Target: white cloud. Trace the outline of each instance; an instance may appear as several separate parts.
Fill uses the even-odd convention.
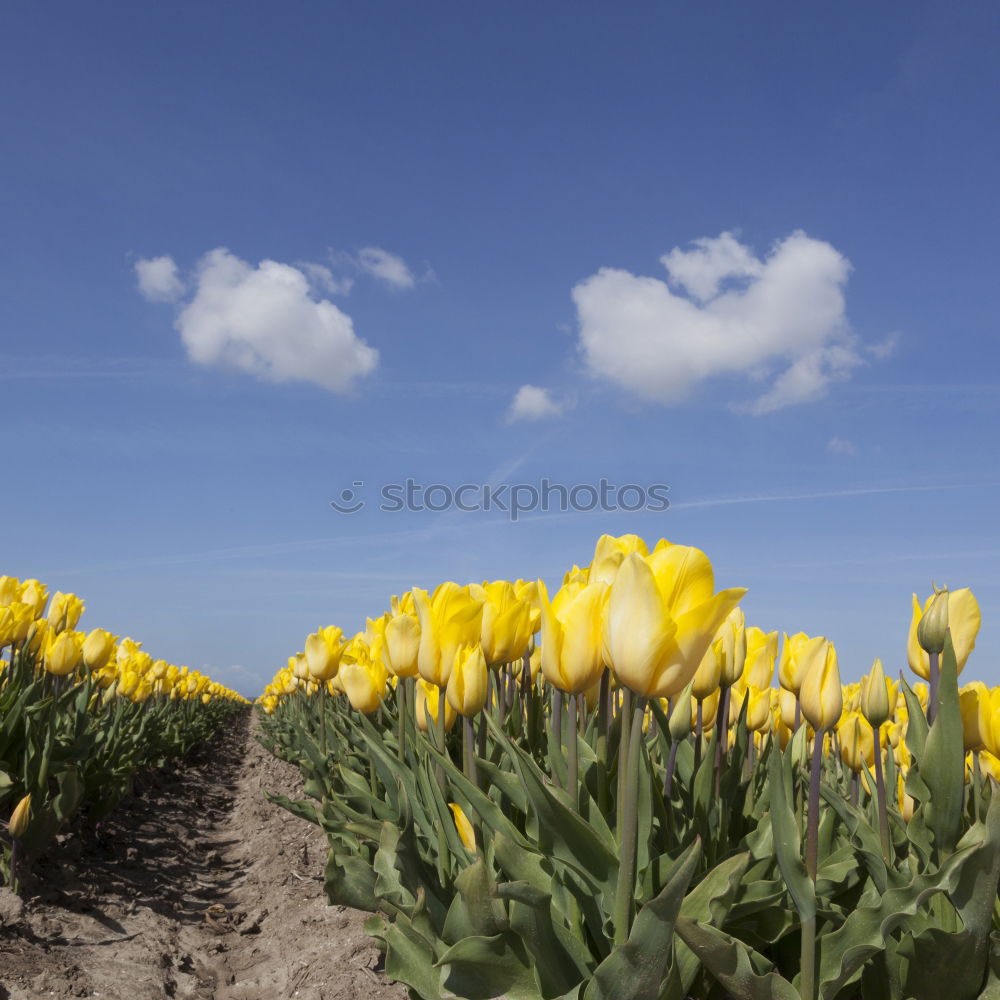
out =
[[[829,441],[827,445],[827,449],[830,453],[851,456],[857,454],[857,447],[855,443],[849,440],[841,438],[835,435]]]
[[[517,391],[508,411],[507,418],[509,422],[524,420],[531,421],[548,418],[558,417],[564,412],[565,406],[554,399],[548,390],[544,388],[526,384]]]
[[[348,295],[352,288],[354,283],[353,279],[349,277],[336,275],[329,267],[321,264],[309,262],[298,262],[296,266],[300,268],[309,278],[311,283],[316,289],[337,295]]]
[[[354,379],[372,371],[378,363],[378,352],[356,336],[351,318],[327,300],[311,296],[309,277],[300,268],[266,259],[256,267],[220,247],[203,256],[196,270],[194,295],[179,311],[176,324],[190,359],[204,365],[236,368],[273,382],[296,380],[311,382],[334,392],[346,392]]]
[[[160,256],[153,258],[143,258],[136,261],[134,267],[138,282],[140,292],[147,300],[155,302],[173,302],[181,298],[185,290],[175,262],[170,256]]]
[[[877,359],[882,360],[886,359],[894,355],[898,347],[901,335],[897,332],[892,332],[885,337],[881,342],[867,346],[867,349],[871,355]]]
[[[397,289],[406,289],[413,288],[416,280],[409,267],[402,258],[379,247],[365,247],[360,250],[357,257],[357,264],[362,270],[383,281]]]
[[[589,371],[643,398],[667,404],[683,401],[705,378],[740,375],[757,382],[770,381],[769,387],[756,399],[738,408],[758,415],[821,396],[831,380],[846,378],[863,361],[845,314],[844,290],[850,269],[849,261],[832,246],[798,230],[776,244],[764,258],[758,258],[729,233],[697,240],[691,250],[676,248],[661,258],[669,280],[635,275],[625,270],[604,268],[575,286],[572,293],[577,310],[580,344]]]

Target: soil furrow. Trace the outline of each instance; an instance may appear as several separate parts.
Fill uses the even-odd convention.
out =
[[[326,845],[322,831],[265,801],[264,790],[296,797],[301,786],[296,770],[268,753],[255,741],[253,721],[247,712],[187,762],[146,779],[96,835],[66,837],[39,864],[23,906],[5,890],[0,890],[0,998],[93,997],[145,1000],[213,998],[217,1000],[344,1000],[355,997],[403,999],[407,991],[378,972],[378,955],[363,929],[364,913],[326,904],[321,877]]]

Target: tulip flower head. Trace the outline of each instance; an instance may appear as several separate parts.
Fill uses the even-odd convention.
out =
[[[802,648],[800,657],[805,673],[800,692],[802,714],[818,733],[834,727],[840,719],[843,707],[843,697],[837,657],[834,645],[827,639],[819,637],[810,640]]]
[[[981,614],[977,599],[967,587],[954,591],[939,591],[927,598],[922,609],[915,593],[912,599],[912,614],[908,642],[908,657],[910,668],[925,681],[930,678],[929,653],[921,644],[921,638],[939,653],[944,644],[944,629],[950,630],[958,672],[962,671],[975,643],[981,623]],[[926,615],[930,623],[920,629]]]
[[[714,593],[714,576],[710,562],[700,550],[680,545],[665,545],[646,558],[634,551],[624,557],[610,592],[604,623],[604,651],[619,681],[643,697],[669,697],[681,691],[693,677],[721,625],[747,591],[741,587]]]

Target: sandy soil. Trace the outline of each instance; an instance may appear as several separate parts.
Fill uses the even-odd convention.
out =
[[[68,836],[37,865],[37,877],[22,901],[0,889],[0,999],[25,1000],[48,997],[101,997],[107,1000],[162,1000],[166,998],[214,998],[218,1000],[342,1000],[357,998],[404,1000],[408,991],[379,973],[380,957],[363,929],[364,913],[326,904],[321,875],[326,856],[323,832],[264,800],[263,789],[295,797],[301,788],[297,771],[264,751],[253,737],[250,715],[244,715],[180,768],[159,773],[120,807],[98,836]]]

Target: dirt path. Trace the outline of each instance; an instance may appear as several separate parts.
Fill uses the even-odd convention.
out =
[[[342,1000],[357,998],[404,1000],[407,991],[378,972],[378,955],[362,927],[365,915],[343,907],[327,907],[320,877],[326,856],[323,832],[264,800],[262,789],[295,797],[301,788],[297,771],[265,752],[252,735],[249,715],[238,719],[182,769],[163,774],[120,808],[98,839],[66,838],[38,867],[38,885],[23,907],[5,890],[0,890],[0,999],[25,1000],[48,997],[100,997],[112,1000],[211,998],[218,1000]]]

